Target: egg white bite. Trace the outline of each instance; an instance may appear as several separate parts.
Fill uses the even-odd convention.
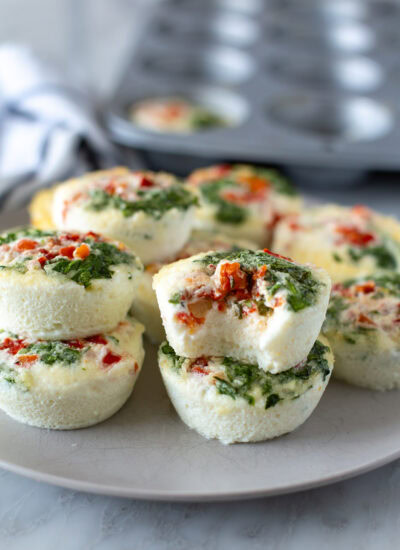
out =
[[[273,250],[281,254],[289,255],[297,261],[302,262],[312,262],[326,269],[334,282],[340,282],[350,278],[364,276],[379,270],[400,270],[400,225],[397,220],[377,213],[363,206],[357,206],[350,208],[334,205],[324,205],[305,210],[301,214],[285,218],[277,224],[272,245]]]
[[[346,281],[333,286],[329,307],[323,329],[324,334],[329,338],[335,357],[334,376],[356,386],[377,390],[388,390],[400,387],[400,273],[386,273]]]
[[[107,240],[94,233],[81,234],[72,232],[46,231],[29,228],[20,228],[0,235],[0,316],[2,328],[20,335],[46,339],[65,339],[88,336],[112,330],[127,313],[131,305],[135,291],[137,275],[143,270],[142,264],[123,244]]]
[[[180,133],[191,133],[208,128],[227,125],[227,121],[225,120],[215,112],[207,107],[181,97],[154,97],[141,100],[133,104],[130,109],[130,118],[133,123],[142,128],[157,132]]]
[[[106,171],[98,172],[65,182],[55,188],[52,209],[52,218],[57,228],[65,230],[95,231],[123,242],[139,256],[144,264],[166,258],[179,251],[189,238],[193,225],[193,214],[196,197],[188,190],[172,175],[165,173],[131,171],[125,168],[116,168]]]
[[[296,264],[290,260],[276,255],[266,250],[262,251],[245,250],[230,252],[213,252],[199,254],[164,267],[152,279],[168,341],[178,355],[194,358],[204,355],[226,355],[245,362],[258,365],[261,369],[276,373],[298,364],[309,352],[319,333],[326,313],[331,285],[329,277],[324,270],[308,265]]]
[[[196,228],[220,232],[228,235],[233,238],[243,238],[256,242],[259,247],[269,246],[273,229],[278,220],[285,216],[299,211],[302,201],[290,183],[280,174],[274,170],[248,165],[228,165],[224,164],[196,170],[188,178],[188,187],[197,194],[199,201],[195,219]]]
[[[0,409],[17,421],[36,427],[56,429],[72,429],[90,426],[108,418],[121,408],[130,395],[141,369],[144,357],[142,341],[143,325],[130,318],[119,323],[113,331],[83,339],[56,341],[36,340],[21,337],[6,331],[0,332]]]
[[[146,333],[152,342],[158,344],[165,339],[165,333],[155,293],[152,287],[153,276],[165,265],[181,259],[187,258],[195,254],[212,250],[233,250],[241,248],[246,249],[257,249],[256,245],[248,241],[240,240],[235,240],[223,235],[216,235],[206,231],[194,231],[190,239],[182,249],[176,255],[161,262],[155,262],[146,266],[143,273],[139,279],[131,311],[133,316],[145,325],[146,329]]]
[[[306,359],[294,367],[278,374],[267,373],[255,365],[241,363],[229,357],[202,357],[191,359],[176,355],[172,347],[166,341],[161,345],[159,351],[159,364],[162,377],[170,398],[178,414],[184,423],[208,439],[217,439],[226,444],[238,442],[256,442],[274,438],[292,431],[305,422],[317,405],[328,383],[333,365],[333,356],[327,340],[320,336],[313,346]]]

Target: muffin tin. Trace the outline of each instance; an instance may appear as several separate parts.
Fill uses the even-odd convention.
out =
[[[383,0],[166,0],[149,11],[135,40],[127,63],[107,111],[107,123],[116,142],[145,151],[162,153],[162,159],[188,158],[201,160],[238,159],[245,161],[281,163],[290,166],[350,169],[391,169],[400,167],[400,81],[399,42],[400,4]],[[230,120],[231,126],[198,131],[192,134],[173,134],[152,132],[136,126],[128,120],[128,106],[143,98],[171,95],[187,97],[211,108]]]

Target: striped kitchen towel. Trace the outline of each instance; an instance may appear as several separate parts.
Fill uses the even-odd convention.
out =
[[[121,163],[121,156],[110,142],[96,118],[93,106],[83,92],[75,89],[62,78],[35,58],[30,50],[21,46],[4,44],[0,46],[0,209],[11,209],[19,207],[26,203],[35,191],[42,187],[92,169],[103,168]]]

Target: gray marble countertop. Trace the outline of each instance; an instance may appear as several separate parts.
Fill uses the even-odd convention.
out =
[[[208,504],[172,504],[134,501],[79,493],[38,483],[0,470],[0,547],[9,550],[150,550],[219,550],[294,549],[323,550],[327,549],[382,550],[397,548],[400,535],[400,460],[385,467],[357,478],[326,487],[297,494],[243,502]]]
[[[85,494],[43,484],[0,470],[0,548],[10,550],[109,550],[166,549],[177,550],[208,549],[250,550],[270,548],[286,550],[302,548],[323,550],[349,548],[359,550],[398,548],[400,536],[400,460],[370,473],[326,487],[291,495],[243,502],[211,504],[183,504],[143,502]],[[125,46],[136,20],[133,16],[127,17],[141,1],[135,0],[87,0],[83,3],[76,0],[37,0],[33,3],[22,0],[2,0],[0,7],[0,40],[22,40],[34,46],[38,52],[63,66],[91,84],[100,95],[106,95],[117,71],[118,50]],[[303,189],[310,194],[316,194],[323,200],[334,200],[347,204],[365,202],[389,214],[400,214],[400,192],[395,178],[378,185],[373,183],[348,190],[327,188],[323,190]],[[78,66],[70,61],[81,45],[70,37],[71,5],[89,14],[91,23],[86,39],[89,46]]]

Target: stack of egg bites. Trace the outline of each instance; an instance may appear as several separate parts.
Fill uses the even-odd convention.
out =
[[[159,365],[166,388],[178,413],[186,424],[208,438],[216,438],[226,443],[269,439],[291,431],[304,422],[316,406],[332,373],[333,357],[327,336],[336,358],[334,375],[351,383],[374,389],[388,389],[400,386],[400,276],[400,230],[398,222],[359,206],[351,209],[332,205],[306,209],[290,184],[276,170],[246,165],[224,164],[196,170],[182,183],[171,174],[133,171],[123,167],[92,173],[41,192],[34,198],[30,209],[33,225],[39,229],[56,228],[62,231],[97,232],[124,243],[144,264],[144,270],[136,269],[129,307],[132,316],[145,325],[146,334],[153,343],[159,344]]]
[[[0,235],[0,408],[16,420],[33,426],[56,429],[74,429],[92,425],[112,416],[125,402],[131,393],[142,365],[144,354],[142,343],[143,325],[127,315],[134,296],[136,280],[142,269],[141,261],[121,243],[104,238],[93,232],[42,230],[28,227],[13,230]]]
[[[109,171],[94,173],[59,185],[36,196],[31,206],[32,218],[35,228],[22,229],[3,235],[0,242],[0,314],[3,322],[3,342],[0,346],[2,357],[0,406],[12,417],[32,425],[58,429],[83,427],[102,421],[119,409],[130,395],[144,359],[142,340],[144,326],[133,317],[130,310],[140,290],[139,285],[144,270],[142,262],[153,262],[175,253],[187,242],[192,229],[193,209],[197,199],[169,174],[140,173],[118,168]]]

